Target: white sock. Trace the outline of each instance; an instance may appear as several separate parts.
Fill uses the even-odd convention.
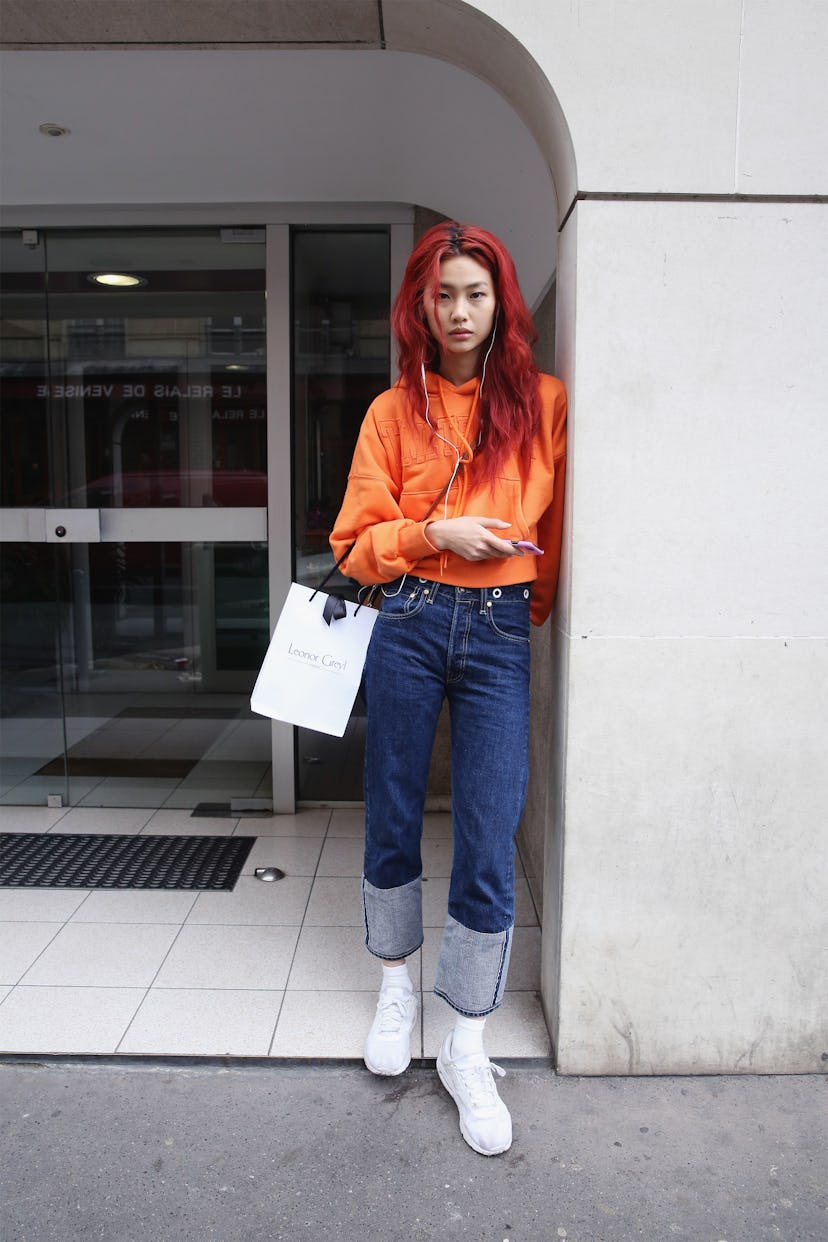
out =
[[[458,1014],[452,1036],[451,1051],[452,1058],[466,1056],[474,1053],[483,1051],[483,1033],[485,1025],[485,1019],[474,1019]]]
[[[413,991],[413,983],[410,977],[405,961],[402,965],[396,966],[389,966],[383,963],[382,970],[383,974],[382,981],[382,989],[389,987],[399,988],[409,991]]]

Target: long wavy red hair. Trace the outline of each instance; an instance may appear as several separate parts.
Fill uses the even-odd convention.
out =
[[[524,473],[528,468],[533,437],[540,422],[538,371],[531,349],[538,337],[530,313],[521,294],[513,260],[503,244],[493,234],[481,228],[452,222],[438,224],[423,234],[411,254],[391,316],[391,325],[399,347],[400,385],[405,387],[413,417],[423,417],[425,406],[420,366],[436,372],[439,365],[439,345],[432,335],[426,320],[424,299],[432,289],[436,308],[442,260],[464,254],[485,267],[492,280],[497,306],[494,342],[486,364],[484,384],[480,399],[480,445],[470,469],[473,475],[497,476],[510,453],[517,449]]]

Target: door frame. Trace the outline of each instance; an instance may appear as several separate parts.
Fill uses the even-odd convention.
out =
[[[310,225],[328,229],[378,226],[388,228],[390,240],[390,302],[394,301],[414,239],[414,206],[396,203],[305,204],[307,203],[218,206],[194,204],[175,208],[152,205],[54,206],[4,209],[2,229],[81,229],[178,228],[210,226],[265,229],[265,245],[268,509],[176,510],[181,541],[213,539],[204,524],[215,513],[223,528],[214,539],[227,539],[228,518],[234,540],[268,541],[269,598],[271,634],[283,605],[293,576],[293,542],[291,294],[290,228]],[[81,512],[88,515],[77,542],[89,542],[89,522],[98,524],[100,540],[170,541],[169,510],[63,510],[76,526]],[[57,510],[43,509],[0,509],[0,539],[12,542],[71,542],[70,528]],[[271,722],[271,751],[274,812],[293,813],[296,808],[295,735],[293,725]],[[57,525],[68,527],[61,541],[53,533]],[[391,375],[396,376],[396,358],[392,347]]]

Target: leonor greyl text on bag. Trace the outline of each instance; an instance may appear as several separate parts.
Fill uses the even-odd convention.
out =
[[[288,648],[288,654],[293,658],[303,662],[313,667],[318,667],[334,673],[345,673],[348,662],[338,659],[328,651],[323,652],[306,650],[294,645],[289,641]]]

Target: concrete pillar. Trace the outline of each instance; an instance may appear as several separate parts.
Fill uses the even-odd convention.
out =
[[[822,1069],[828,1007],[828,840],[826,836],[828,705],[828,507],[825,503],[824,379],[818,326],[828,319],[828,266],[814,262],[826,243],[820,205],[586,202],[565,229],[577,230],[574,353],[568,360],[573,405],[570,598],[565,637],[566,738],[559,823],[552,823],[545,871],[547,893],[560,892],[560,930],[545,919],[544,992],[554,997],[558,1068],[570,1073],[815,1072]]]

